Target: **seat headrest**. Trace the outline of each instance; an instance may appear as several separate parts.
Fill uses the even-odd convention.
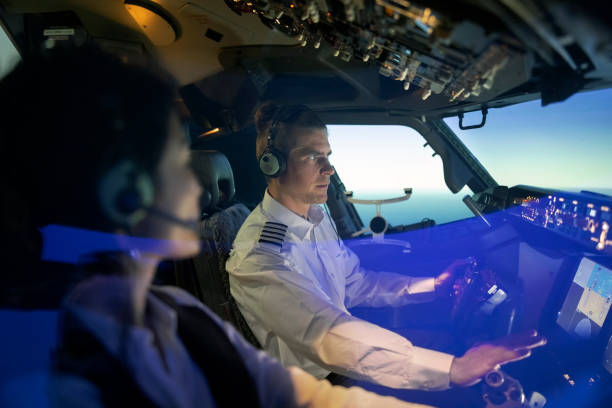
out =
[[[194,150],[191,152],[192,162],[192,167],[204,190],[200,200],[200,204],[203,211],[226,206],[230,203],[235,194],[235,187],[232,169],[228,160],[224,154],[220,152],[212,150]]]

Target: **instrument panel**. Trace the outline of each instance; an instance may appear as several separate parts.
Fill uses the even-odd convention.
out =
[[[609,230],[612,223],[612,197],[584,191],[579,193],[556,191],[546,191],[519,187],[510,190],[511,195],[508,212],[533,225],[545,228],[573,241],[578,241],[593,252],[612,256],[612,235]]]
[[[594,337],[599,334],[609,314],[612,302],[612,270],[588,258],[583,258],[580,263],[575,273],[562,307],[557,316],[557,324],[567,332],[586,339]]]

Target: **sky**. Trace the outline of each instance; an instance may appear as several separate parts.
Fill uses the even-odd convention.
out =
[[[490,110],[484,128],[465,131],[458,130],[458,118],[445,119],[447,123],[499,184],[510,186],[520,184],[559,189],[586,189],[604,191],[612,188],[612,125],[612,89],[580,93],[563,102],[541,107],[539,100],[502,108]],[[447,189],[443,181],[442,164],[439,156],[431,157],[433,152],[430,147],[422,148],[425,141],[415,130],[400,126],[329,126],[330,143],[333,153],[331,159],[347,189],[356,191],[397,190],[407,187],[436,190]],[[465,124],[480,123],[480,113],[466,114]]]
[[[4,77],[18,61],[20,57],[17,51],[9,39],[1,26],[0,27],[0,78]]]

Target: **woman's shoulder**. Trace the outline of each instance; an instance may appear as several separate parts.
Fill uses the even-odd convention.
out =
[[[151,292],[158,297],[164,298],[161,300],[171,300],[177,307],[193,307],[198,308],[218,323],[222,324],[220,319],[205,305],[197,298],[185,290],[176,286],[166,285],[151,285]]]

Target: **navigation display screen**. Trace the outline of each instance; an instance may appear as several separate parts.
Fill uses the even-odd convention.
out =
[[[612,299],[612,271],[586,258],[583,258],[576,272],[569,290],[557,319],[557,323],[568,333],[587,339],[596,336],[600,331],[610,311]]]

